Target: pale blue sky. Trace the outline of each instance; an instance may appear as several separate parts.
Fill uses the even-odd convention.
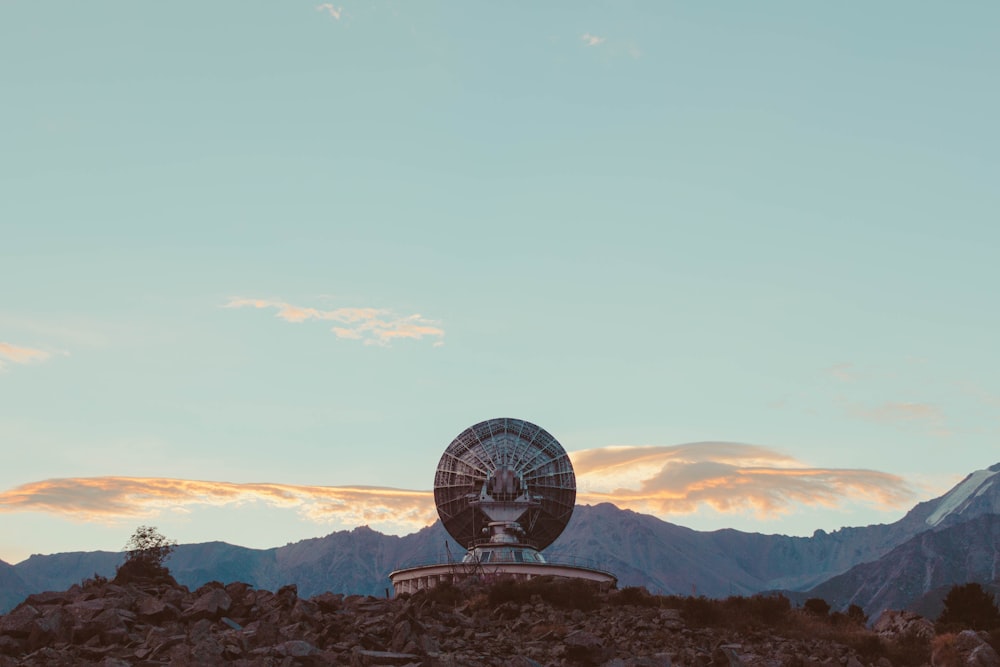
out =
[[[998,208],[1000,6],[993,2],[942,3],[662,2],[464,3],[236,1],[161,3],[0,1],[0,440],[5,448],[0,493],[48,479],[115,476],[327,486],[368,485],[427,490],[444,446],[467,425],[499,415],[531,419],[571,450],[724,441],[759,445],[794,459],[793,467],[876,470],[899,476],[913,494],[891,506],[857,502],[849,491],[829,508],[789,501],[784,514],[760,517],[744,507],[658,514],[683,525],[798,533],[894,519],[915,502],[1000,459],[1000,359],[997,354]],[[14,562],[31,552],[120,547],[137,522],[155,523],[182,541],[213,538],[265,547],[351,525],[343,517],[325,522],[258,501],[208,507],[196,501],[122,517],[31,509],[7,494],[0,506],[0,558]],[[276,308],[228,307],[236,298],[287,304],[333,317],[286,322]],[[343,320],[334,310],[380,308],[373,329]],[[389,338],[417,324],[420,338]]]

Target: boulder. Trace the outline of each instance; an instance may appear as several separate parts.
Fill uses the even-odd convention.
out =
[[[142,599],[139,603],[137,609],[137,616],[145,621],[152,623],[158,623],[165,620],[174,619],[180,617],[180,611],[173,605],[168,603],[157,597],[150,596]]]
[[[876,620],[872,627],[873,631],[884,637],[893,638],[901,636],[915,636],[929,639],[935,635],[934,626],[932,622],[913,612],[904,610],[886,610]]]
[[[308,642],[300,640],[290,640],[279,644],[275,648],[275,653],[283,657],[291,657],[298,658],[315,655],[320,652],[317,648]]]
[[[566,635],[562,643],[566,648],[566,658],[574,664],[586,665],[599,664],[607,657],[603,643],[599,637],[587,631],[578,631]]]
[[[185,609],[182,614],[183,619],[189,621],[203,619],[210,619],[214,620],[222,617],[230,608],[232,600],[224,588],[212,588],[197,598],[192,605]]]
[[[35,620],[41,616],[41,612],[33,606],[28,604],[22,604],[10,613],[0,618],[0,634],[16,638],[29,636],[33,630]]]
[[[672,663],[669,654],[658,654],[648,657],[624,658],[615,658],[605,663],[601,667],[671,667]]]
[[[280,587],[276,595],[280,606],[285,609],[292,609],[298,599],[297,587],[294,583]]]
[[[941,635],[935,639],[931,658],[931,667],[1000,667],[1000,657],[983,636],[973,630],[967,630],[956,634]]]
[[[71,639],[73,634],[74,620],[73,616],[60,606],[42,608],[42,615],[34,620],[28,639],[29,651],[57,643],[68,643]]]
[[[420,656],[413,654],[385,651],[369,650],[359,649],[351,652],[351,667],[368,667],[374,665],[384,666],[399,665],[420,664],[421,660]]]

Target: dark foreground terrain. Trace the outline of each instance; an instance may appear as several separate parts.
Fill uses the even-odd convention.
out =
[[[308,599],[299,598],[293,585],[273,593],[240,583],[209,583],[192,592],[167,577],[115,582],[96,577],[62,592],[35,593],[0,620],[0,667],[20,665],[101,665],[108,667],[167,665],[373,665],[533,667],[538,666],[662,667],[671,665],[774,666],[837,665],[841,666],[1000,665],[1000,659],[989,643],[997,637],[971,631],[934,637],[933,624],[911,613],[887,612],[868,630],[862,617],[794,609],[784,597],[731,598],[727,600],[654,596],[639,588],[605,591],[574,581],[538,579],[528,582],[468,583],[391,599],[325,593]]]

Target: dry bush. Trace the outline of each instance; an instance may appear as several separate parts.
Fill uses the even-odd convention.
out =
[[[468,598],[467,592],[449,581],[443,581],[430,588],[420,590],[413,594],[412,598],[414,601],[425,600],[428,604],[440,606],[453,607],[464,601]]]
[[[780,595],[756,595],[749,597],[730,597],[725,602],[725,606],[734,620],[746,618],[751,626],[757,626],[774,627],[786,622],[791,612],[791,604],[787,597]]]
[[[914,665],[929,664],[931,652],[930,640],[913,633],[890,639],[881,638],[866,627],[866,618],[861,607],[853,606],[846,612],[822,614],[817,603],[814,610],[793,609],[789,600],[781,595],[734,596],[724,599],[654,595],[642,588],[630,587],[605,593],[591,582],[544,577],[524,581],[502,580],[489,587],[485,595],[480,595],[480,606],[489,607],[501,615],[508,614],[515,618],[520,611],[520,605],[544,602],[556,607],[588,611],[597,607],[603,601],[610,605],[657,607],[679,610],[686,625],[692,629],[726,630],[736,633],[754,633],[763,632],[796,641],[826,641],[847,647],[865,664],[873,664],[884,658],[896,665]],[[1000,629],[990,639],[1000,644]]]
[[[991,645],[998,654],[1000,654],[1000,627],[988,633],[987,642]]]
[[[653,595],[646,589],[640,586],[630,586],[612,592],[609,597],[609,603],[614,606],[660,607],[660,597]]]
[[[821,598],[808,598],[803,605],[803,609],[808,612],[820,616],[827,616],[829,613],[831,608],[829,603],[825,600]]]
[[[720,625],[723,617],[720,601],[708,599],[703,597],[696,597],[683,598],[680,608],[683,620],[690,628],[698,628],[715,627]]]
[[[732,597],[721,601],[704,598],[663,598],[664,606],[678,606],[686,623],[693,628],[724,629],[739,632],[767,631],[792,640],[820,640],[840,644],[849,648],[866,664],[871,664],[884,657],[895,665],[917,665],[930,663],[930,641],[914,633],[900,636],[894,640],[882,639],[864,626],[864,613],[858,608],[845,613],[826,615],[813,611],[793,610],[788,599],[781,596],[757,596],[748,597]]]
[[[177,583],[167,568],[155,562],[142,560],[128,560],[117,568],[113,583],[121,585],[129,583],[164,583],[176,586]]]
[[[100,587],[108,583],[107,577],[105,577],[95,572],[93,577],[83,579],[81,583],[82,588],[86,589]]]
[[[894,665],[921,665],[930,663],[931,653],[931,644],[930,639],[913,632],[900,635],[893,639],[882,638],[863,627],[858,627],[848,631],[843,630],[830,632],[825,638],[841,643],[855,650],[863,662],[874,662],[881,658],[886,658]]]
[[[931,646],[931,650],[935,665],[950,666],[960,664],[959,656],[954,647],[954,642],[956,635],[952,633],[946,633],[934,637]]]
[[[723,600],[716,600],[703,597],[693,598],[682,598],[680,606],[682,617],[689,626],[697,628],[712,627],[743,631],[764,628],[773,628],[786,624],[792,609],[788,599],[780,595],[755,595],[750,597],[733,596]]]
[[[582,580],[553,577],[536,577],[526,581],[518,581],[510,579],[502,579],[490,587],[487,596],[488,604],[495,607],[506,602],[525,604],[532,602],[533,595],[555,607],[565,609],[579,609],[583,611],[591,611],[600,604],[600,586],[594,582]]]

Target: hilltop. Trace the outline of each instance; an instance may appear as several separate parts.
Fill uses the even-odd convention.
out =
[[[654,596],[641,589],[602,590],[586,582],[542,578],[520,584],[503,580],[490,586],[470,581],[392,599],[326,593],[306,599],[299,596],[295,586],[286,586],[273,593],[238,582],[224,585],[215,581],[192,591],[168,578],[120,582],[94,578],[63,591],[32,595],[9,614],[0,618],[0,667],[43,664],[54,665],[102,664],[106,667],[203,664],[272,665],[419,665],[429,667],[624,667],[668,667],[672,665],[727,665],[749,667],[815,664],[891,667],[927,664],[931,657],[933,629],[926,620],[891,613],[868,631],[858,616],[818,614],[792,608],[785,597],[732,598],[726,601]],[[983,636],[971,632],[936,640],[935,647],[961,652],[976,651],[981,667],[1000,666],[1000,659]]]

